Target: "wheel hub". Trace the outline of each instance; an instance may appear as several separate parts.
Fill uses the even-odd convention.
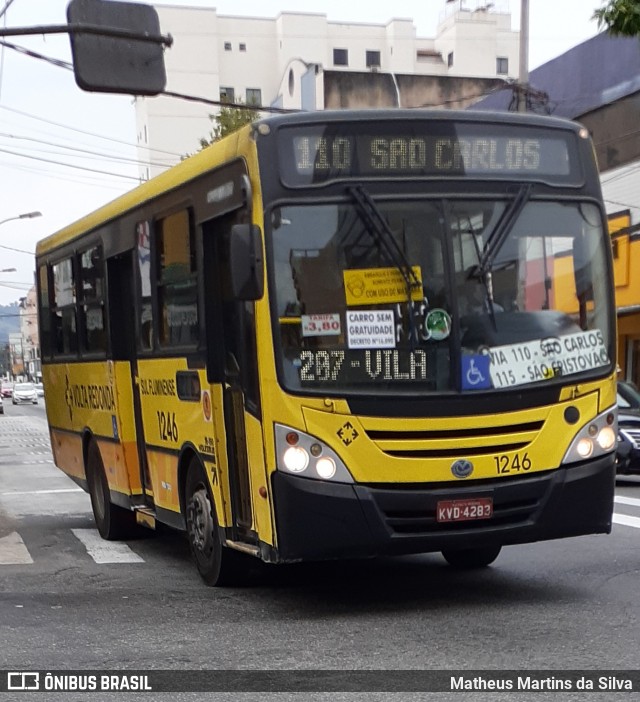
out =
[[[192,496],[188,506],[188,522],[190,537],[195,548],[200,551],[205,552],[210,552],[213,547],[213,531],[214,525],[211,510],[211,506],[205,489],[198,489]]]

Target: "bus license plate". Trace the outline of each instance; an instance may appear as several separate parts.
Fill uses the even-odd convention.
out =
[[[485,498],[478,498],[438,501],[437,506],[437,522],[455,522],[490,518],[493,514],[493,501],[491,497]]]

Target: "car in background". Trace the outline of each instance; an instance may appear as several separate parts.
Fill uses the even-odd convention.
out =
[[[38,404],[38,396],[34,384],[29,382],[30,383],[16,383],[13,389],[12,402],[14,405],[27,403]]]
[[[616,474],[621,475],[640,474],[640,391],[631,383],[624,381],[618,381],[617,393],[618,415],[618,444],[616,458]]]
[[[35,383],[34,386],[36,390],[38,397],[43,397],[44,395],[44,388],[43,383]]]
[[[13,391],[13,384],[8,381],[3,381],[0,389],[0,393],[3,398],[11,398]]]
[[[0,394],[0,414],[4,414],[4,408],[2,398]]]

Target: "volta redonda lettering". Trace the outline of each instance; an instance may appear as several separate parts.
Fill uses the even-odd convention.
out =
[[[67,404],[80,409],[107,410],[113,410],[115,406],[114,394],[113,390],[110,386],[102,385],[71,384],[67,390]]]
[[[466,170],[493,171],[535,171],[540,168],[542,146],[539,139],[527,138],[471,137],[467,138],[399,137],[373,137],[367,140],[368,164],[364,170],[413,171],[424,170],[437,172]],[[351,171],[355,144],[354,139],[346,137],[327,138],[323,137],[297,137],[296,142],[296,164],[299,172],[312,172],[336,170]],[[358,148],[363,146],[361,139]]]

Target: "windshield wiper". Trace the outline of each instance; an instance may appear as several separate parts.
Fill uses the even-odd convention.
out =
[[[413,290],[422,288],[421,281],[415,273],[395,238],[391,229],[371,196],[362,185],[346,187],[355,202],[357,211],[379,248],[386,253],[391,262],[403,277],[407,292],[407,299],[411,303]]]
[[[492,232],[490,233],[485,245],[477,267],[477,275],[484,277],[492,270],[494,261],[516,222],[522,210],[526,204],[530,196],[532,184],[522,184],[519,190],[515,197],[510,203],[503,213]]]
[[[522,184],[514,198],[506,208],[489,236],[481,253],[474,238],[478,255],[478,264],[467,277],[479,279],[482,283],[485,289],[487,304],[487,311],[491,318],[495,330],[496,326],[495,316],[492,273],[495,259],[509,235],[530,196],[532,184]]]

